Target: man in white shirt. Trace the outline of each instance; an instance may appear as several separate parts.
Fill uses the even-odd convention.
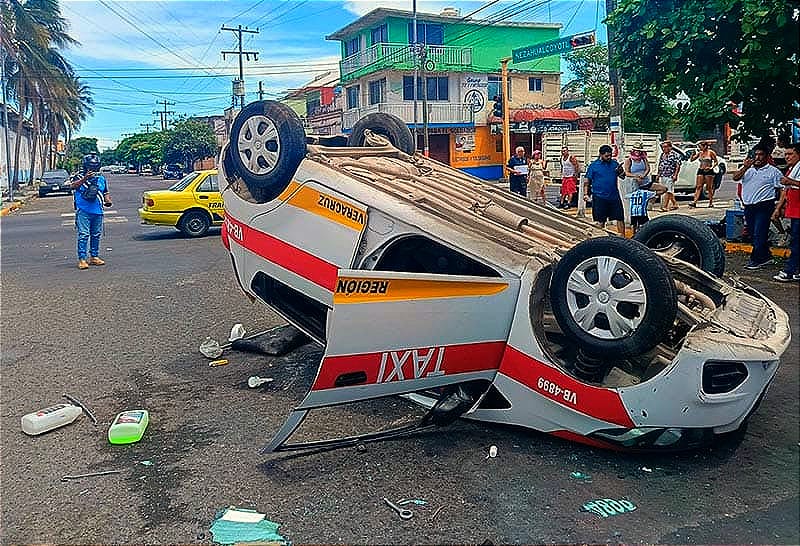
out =
[[[766,162],[770,152],[760,145],[755,148],[755,154],[753,159],[745,158],[742,168],[732,175],[734,181],[742,181],[742,201],[744,205],[745,220],[752,237],[752,250],[749,262],[745,265],[745,269],[758,269],[772,262],[768,239],[769,227],[775,204],[775,190],[780,187],[781,173],[778,169]]]

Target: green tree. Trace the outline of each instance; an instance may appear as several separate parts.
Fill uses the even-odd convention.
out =
[[[187,169],[192,169],[195,160],[215,155],[217,151],[216,139],[212,129],[207,123],[189,118],[177,121],[166,133],[164,145],[164,159],[166,163],[177,163],[183,165]]]
[[[664,98],[674,98],[682,91],[689,97],[691,104],[681,115],[685,133],[690,136],[726,122],[737,124],[741,121],[742,136],[766,134],[768,130],[793,117],[797,113],[792,103],[800,94],[800,83],[797,78],[798,62],[798,17],[789,0],[630,0],[619,0],[617,9],[608,16],[607,23],[614,31],[614,65],[625,80],[629,96],[644,116],[651,115],[651,108],[657,108]],[[730,104],[742,102],[744,114],[740,119],[732,113]]]
[[[80,137],[72,140],[67,144],[65,156],[61,166],[72,172],[79,169],[83,158],[86,154],[93,153],[98,153],[97,138],[84,137]]]
[[[607,46],[600,44],[593,46],[587,47],[571,51],[565,55],[568,70],[574,75],[574,79],[566,85],[579,88],[586,99],[588,104],[595,112],[595,117],[599,117],[600,113],[608,113],[610,106],[609,95],[608,50]]]
[[[122,161],[119,156],[117,149],[107,149],[100,153],[100,159],[102,165],[113,165],[118,164]]]
[[[116,150],[119,160],[127,164],[131,164],[139,168],[143,165],[161,165],[164,161],[163,153],[164,137],[164,132],[158,132],[156,133],[140,133],[124,139],[119,145]]]

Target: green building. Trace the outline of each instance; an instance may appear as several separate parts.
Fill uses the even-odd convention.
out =
[[[499,135],[492,133],[492,109],[494,96],[503,96],[514,110],[541,111],[558,107],[560,98],[560,59],[558,55],[509,65],[509,88],[505,94],[501,89],[500,60],[510,56],[513,49],[557,39],[562,25],[557,23],[509,22],[464,18],[454,8],[447,8],[439,14],[417,13],[417,41],[422,46],[414,47],[412,12],[379,7],[326,38],[341,41],[340,79],[344,95],[343,129],[346,133],[362,117],[373,112],[386,112],[398,116],[413,128],[422,126],[423,88],[427,102],[431,157],[485,178],[501,178],[504,160]],[[537,143],[528,123],[525,134],[516,135],[513,141],[529,149]],[[417,57],[421,73],[416,90],[417,106],[416,117],[414,110],[414,70]]]

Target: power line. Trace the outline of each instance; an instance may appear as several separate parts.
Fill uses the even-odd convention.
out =
[[[243,56],[249,61],[252,54],[255,60],[258,60],[258,51],[243,51],[242,44],[242,35],[246,33],[251,34],[259,34],[259,29],[252,30],[238,25],[236,29],[222,26],[221,30],[233,32],[238,36],[238,51],[221,51],[224,60],[226,54],[237,55],[239,64],[239,78],[238,80],[241,90],[237,90],[236,83],[234,81],[233,98],[233,104],[235,105],[237,100],[237,96],[241,96],[241,107],[244,108],[244,86],[243,63]],[[242,94],[238,95],[239,91]]]

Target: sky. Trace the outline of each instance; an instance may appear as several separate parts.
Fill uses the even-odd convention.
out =
[[[96,0],[60,0],[62,14],[70,24],[69,33],[81,43],[63,52],[93,93],[94,112],[74,135],[97,138],[100,149],[114,148],[122,138],[131,134],[160,129],[160,118],[156,111],[170,111],[169,117],[219,115],[231,104],[231,80],[238,75],[238,57],[220,52],[237,50],[237,35],[220,28],[243,26],[260,32],[243,35],[243,51],[259,51],[258,60],[244,60],[245,103],[258,99],[258,82],[262,81],[266,98],[278,98],[329,70],[336,70],[340,55],[339,41],[326,41],[325,37],[378,6],[412,11],[412,0],[269,0]],[[605,42],[604,14],[605,0],[509,0],[461,1],[417,0],[418,13],[438,13],[445,7],[457,7],[463,15],[489,4],[475,18],[491,18],[492,14],[513,5],[523,11],[510,20],[563,23],[562,36],[596,29],[599,41]]]

